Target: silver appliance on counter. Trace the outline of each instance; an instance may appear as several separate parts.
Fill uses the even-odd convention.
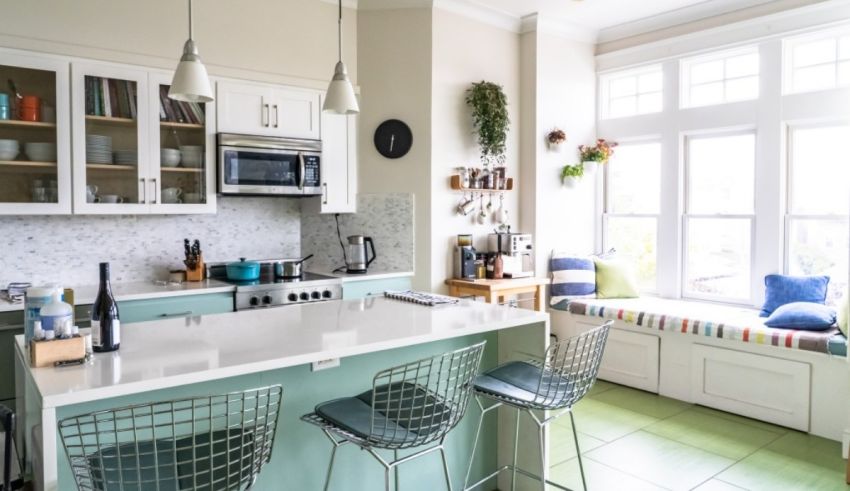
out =
[[[282,259],[256,261],[260,263],[260,276],[258,280],[248,281],[233,281],[227,279],[226,268],[227,262],[217,263],[207,263],[206,268],[206,278],[214,279],[235,285],[235,310],[240,311],[261,308],[279,307],[296,304],[338,300],[342,298],[342,282],[340,278],[312,273],[303,273],[300,278],[283,278],[275,275],[275,265],[283,261]]]
[[[348,236],[348,241],[346,271],[349,274],[365,274],[368,268],[376,258],[376,253],[373,238],[361,235]],[[368,254],[371,249],[371,256]]]
[[[505,277],[511,278],[534,277],[534,250],[532,236],[531,234],[514,233],[492,233],[488,235],[488,251],[492,253],[499,253],[503,254],[503,273]]]
[[[321,141],[301,139],[219,133],[217,137],[218,164],[217,169],[218,193],[225,195],[309,196],[322,195]]]

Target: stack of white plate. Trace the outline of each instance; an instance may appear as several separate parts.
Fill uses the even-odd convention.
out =
[[[203,146],[180,146],[181,163],[183,167],[192,168],[197,168],[202,167],[203,155]]]
[[[36,162],[56,162],[57,158],[57,153],[56,144],[51,142],[30,142],[25,144],[24,149],[29,160]]]
[[[20,148],[17,140],[4,139],[0,139],[0,160],[14,160],[18,156]]]
[[[105,164],[113,164],[112,142],[112,138],[108,136],[90,134],[86,136],[86,158],[88,163]]]
[[[114,163],[121,165],[136,165],[138,162],[137,150],[116,150],[113,152],[114,158]]]

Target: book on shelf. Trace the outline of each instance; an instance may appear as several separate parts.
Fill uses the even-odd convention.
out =
[[[169,86],[160,86],[160,120],[164,122],[185,123],[192,124],[203,125],[205,121],[204,111],[202,107],[199,103],[173,100],[168,97]]]
[[[85,110],[87,115],[96,116],[136,119],[137,113],[137,99],[136,84],[131,81],[105,78],[101,77],[85,76]]]
[[[109,89],[108,80],[104,78],[100,78],[101,96],[103,103],[103,116],[112,117],[112,107]]]

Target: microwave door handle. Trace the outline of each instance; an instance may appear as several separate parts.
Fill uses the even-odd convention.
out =
[[[299,180],[298,189],[303,191],[305,181],[306,167],[304,156],[302,152],[298,152],[299,172],[300,173]]]

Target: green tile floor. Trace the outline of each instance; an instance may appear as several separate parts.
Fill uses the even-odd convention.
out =
[[[575,407],[575,415],[589,491],[660,490],[736,491],[850,490],[844,482],[846,462],[841,458],[840,443],[727,413],[685,403],[598,380],[588,396]],[[569,419],[566,415],[551,426],[551,480],[575,490],[582,490]]]

